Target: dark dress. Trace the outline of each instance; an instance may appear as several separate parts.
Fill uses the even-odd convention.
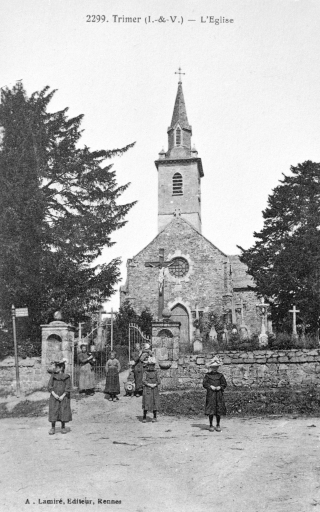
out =
[[[135,358],[134,374],[135,386],[135,392],[138,393],[142,392],[143,388],[142,380],[143,376],[143,370],[144,372],[143,364],[139,357],[139,356]]]
[[[134,358],[135,364],[134,368],[135,386],[135,393],[141,393],[143,390],[143,384],[142,382],[143,378],[143,374],[146,368],[147,362],[148,359],[150,354],[152,355],[151,351],[147,350],[149,351],[145,351],[138,353],[136,353]]]
[[[217,415],[221,416],[226,415],[226,408],[223,393],[227,385],[226,379],[222,373],[216,372],[208,372],[205,376],[203,382],[203,386],[207,391],[205,409],[205,415]],[[211,390],[210,386],[216,387],[220,386],[221,390],[217,391]]]
[[[78,361],[80,366],[79,387],[80,391],[90,390],[94,389],[95,385],[95,377],[94,372],[92,367],[93,361],[91,358],[88,362],[89,354],[81,352],[78,357]]]
[[[159,386],[161,382],[159,374],[156,370],[151,370],[147,369],[143,374],[143,389],[142,408],[143,410],[152,411],[158,411],[159,409],[160,398],[159,395]],[[146,384],[157,384],[157,387],[153,388],[148,387]]]
[[[48,386],[48,391],[50,392],[49,405],[49,422],[55,422],[57,421],[68,422],[72,420],[72,416],[71,411],[70,402],[71,380],[69,374],[59,373],[53,373],[50,378]],[[66,395],[62,401],[57,400],[51,393],[53,391],[59,396],[63,395],[66,391]]]
[[[119,361],[116,359],[109,359],[106,364],[106,380],[105,393],[117,395],[118,394],[120,394],[120,383],[119,379],[120,365]]]

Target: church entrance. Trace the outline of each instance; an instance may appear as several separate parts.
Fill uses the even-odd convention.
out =
[[[189,315],[185,307],[178,303],[171,311],[171,320],[181,323],[180,332],[180,347],[183,351],[183,349],[188,347],[190,342],[189,323]]]

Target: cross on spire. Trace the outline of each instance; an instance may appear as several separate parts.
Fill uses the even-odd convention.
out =
[[[175,72],[175,74],[179,74],[179,83],[183,83],[181,81],[181,75],[185,75],[186,74],[181,72],[181,68],[179,66],[178,71],[179,72]]]

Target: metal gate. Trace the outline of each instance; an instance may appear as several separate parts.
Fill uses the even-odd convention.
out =
[[[86,343],[88,348],[88,352],[94,356],[94,363],[92,366],[95,376],[95,383],[96,387],[101,388],[104,383],[106,376],[106,363],[110,356],[112,349],[115,348],[122,368],[126,367],[127,363],[131,358],[137,344],[141,346],[145,343],[151,344],[151,339],[141,331],[140,327],[134,323],[129,323],[128,334],[128,344],[113,347],[113,318],[108,318],[103,324],[103,333],[100,343],[95,339],[97,328],[93,329],[88,335],[79,342],[81,345],[81,341]],[[78,361],[78,356],[80,351],[80,347],[75,347],[74,352],[73,383],[74,388],[79,386],[80,368]]]
[[[110,354],[113,348],[113,318],[111,315],[111,319],[107,318],[103,323],[100,322],[86,337],[79,340],[79,344],[84,343],[87,345],[87,352],[93,355],[94,359],[94,362],[92,366],[95,376],[95,387],[101,387],[106,378],[106,361],[110,358]],[[78,362],[78,357],[80,350],[80,346],[75,347],[74,354],[73,383],[74,388],[79,386],[80,366]],[[97,337],[97,331],[101,326],[101,331],[98,342]]]
[[[140,348],[142,344],[147,343],[151,345],[149,346],[152,346],[152,342],[150,338],[142,332],[140,328],[137,324],[131,323],[130,322],[129,327],[128,345],[129,357],[129,361],[131,358],[131,356],[135,349],[136,345],[140,345]]]

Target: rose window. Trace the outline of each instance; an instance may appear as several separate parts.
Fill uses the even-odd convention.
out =
[[[172,259],[172,261],[168,268],[171,275],[177,278],[181,278],[185,276],[188,272],[189,268],[189,265],[187,261],[183,258],[179,258]]]

